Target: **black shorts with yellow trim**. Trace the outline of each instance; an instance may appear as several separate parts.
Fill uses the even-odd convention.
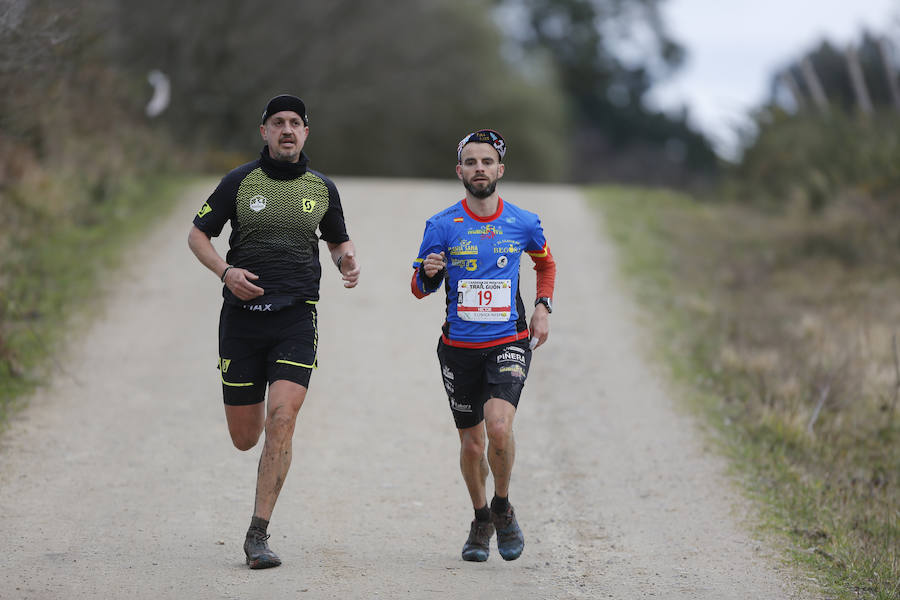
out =
[[[439,339],[437,351],[443,382],[457,429],[469,428],[480,424],[484,419],[484,406],[489,398],[501,398],[517,408],[529,370],[532,354],[528,338],[485,348],[462,348],[448,345]]]
[[[317,315],[314,303],[301,302],[274,312],[255,312],[225,303],[220,313],[219,332],[219,367],[223,386],[223,397],[225,405],[249,405],[264,401],[266,385],[278,380],[291,381],[308,388],[312,370],[317,367]]]

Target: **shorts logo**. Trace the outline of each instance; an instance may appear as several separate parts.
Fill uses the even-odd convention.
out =
[[[254,195],[250,200],[249,205],[251,209],[255,212],[259,212],[266,208],[267,200],[264,196],[260,195]]]
[[[249,304],[246,304],[241,307],[247,310],[261,312],[269,312],[273,311],[272,304],[257,304],[253,305]]]
[[[525,379],[525,371],[523,367],[517,364],[509,366],[499,368],[499,373],[509,373],[513,376],[519,379]]]
[[[511,352],[507,350],[502,353],[498,355],[496,360],[497,364],[508,362],[513,362],[524,366],[526,363],[525,356],[514,352]]]
[[[453,380],[454,378],[453,372],[446,366],[444,366],[442,371],[443,375],[446,379]]]
[[[316,201],[308,198],[303,198],[301,201],[302,212],[307,213],[311,213],[314,209],[316,205]]]
[[[470,404],[462,404],[458,403],[455,399],[451,398],[450,402],[452,410],[459,412],[465,412],[470,413],[472,412],[472,408]]]
[[[212,210],[208,203],[204,203],[204,204],[199,211],[198,210],[197,216],[201,218],[212,211]]]
[[[220,358],[220,369],[222,373],[227,373],[229,367],[232,359],[228,359]]]
[[[508,263],[508,259],[506,255],[501,255],[497,260],[497,266],[500,268],[505,268]]]

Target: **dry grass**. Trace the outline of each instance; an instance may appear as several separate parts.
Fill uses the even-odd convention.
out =
[[[900,330],[900,256],[892,230],[874,205],[855,198],[832,206],[815,218],[803,212],[768,214],[741,206],[701,204],[669,193],[622,189],[599,189],[595,197],[622,252],[623,265],[645,305],[661,323],[666,356],[676,374],[722,432],[723,443],[742,469],[751,490],[765,502],[773,523],[785,536],[796,557],[808,563],[829,593],[844,598],[900,598],[900,408],[897,399],[900,371],[893,343]]]

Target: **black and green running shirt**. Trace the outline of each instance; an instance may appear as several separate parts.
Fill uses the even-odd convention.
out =
[[[231,265],[246,269],[260,277],[252,283],[266,290],[264,295],[245,303],[233,295],[227,286],[222,289],[225,302],[246,308],[268,307],[273,310],[301,301],[318,301],[321,266],[319,261],[317,229],[321,231],[321,239],[336,244],[349,240],[337,189],[332,181],[323,175],[307,168],[308,158],[302,153],[298,164],[273,160],[265,146],[259,159],[236,168],[224,177],[193,220],[194,225],[210,237],[218,237],[227,221],[231,221],[232,229],[226,261]]]

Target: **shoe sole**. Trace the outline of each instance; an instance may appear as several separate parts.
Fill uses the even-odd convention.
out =
[[[263,569],[276,567],[282,564],[280,560],[266,560],[262,559],[251,561],[249,557],[245,560],[250,569]]]

